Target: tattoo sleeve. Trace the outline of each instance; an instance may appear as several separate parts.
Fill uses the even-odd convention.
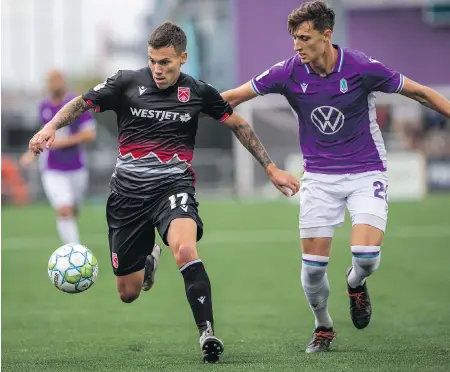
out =
[[[252,129],[248,124],[241,124],[232,128],[233,131],[236,137],[242,144],[265,169],[272,161],[266,151],[263,145],[257,136]]]
[[[87,102],[85,102],[82,96],[78,96],[70,101],[65,105],[61,108],[52,120],[56,129],[59,129],[68,125],[74,121],[82,114],[92,108]]]

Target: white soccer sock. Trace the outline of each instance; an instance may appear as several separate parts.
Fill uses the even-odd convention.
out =
[[[316,328],[321,326],[329,328],[333,326],[333,322],[328,312],[328,300],[330,289],[326,271],[329,259],[329,257],[305,254],[302,254],[302,262],[301,279],[306,297],[315,316],[315,324]]]
[[[79,236],[78,229],[76,221],[73,217],[57,217],[57,229],[61,240],[63,244],[74,243],[79,243]]]
[[[351,249],[353,257],[352,260],[352,269],[348,277],[347,281],[351,288],[355,288],[364,284],[366,278],[378,269],[380,262],[380,246],[352,246]]]

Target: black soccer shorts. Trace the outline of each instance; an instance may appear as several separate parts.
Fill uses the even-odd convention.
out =
[[[107,203],[106,212],[108,227],[108,233],[112,267],[115,275],[120,276],[127,275],[144,269],[146,257],[151,254],[155,241],[155,227],[164,242],[168,246],[167,235],[170,224],[175,218],[191,218],[197,223],[197,242],[201,239],[203,232],[203,223],[198,212],[198,203],[195,196],[195,188],[191,186],[186,187],[173,187],[161,193],[156,197],[147,199],[128,198],[111,191]]]

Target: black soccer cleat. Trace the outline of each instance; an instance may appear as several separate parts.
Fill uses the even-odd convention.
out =
[[[362,285],[355,288],[350,287],[347,280],[347,294],[350,300],[350,314],[352,321],[354,325],[357,329],[362,329],[366,328],[369,324],[371,319],[372,312],[372,308],[370,298],[368,291],[366,282]],[[347,279],[351,271],[352,268],[347,271]]]
[[[161,254],[161,249],[156,243],[151,254],[147,256],[145,264],[145,275],[144,280],[142,286],[142,291],[147,291],[151,289],[155,281],[155,276],[157,268],[159,263],[159,259]]]
[[[325,352],[330,351],[330,347],[332,342],[336,335],[332,328],[318,327],[314,330],[312,338],[305,351],[307,353]]]
[[[224,350],[224,346],[222,341],[218,337],[214,336],[214,333],[210,322],[207,322],[207,326],[206,330],[202,332],[201,336],[199,341],[204,363],[217,363]]]

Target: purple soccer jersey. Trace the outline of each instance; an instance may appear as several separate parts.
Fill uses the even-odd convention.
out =
[[[397,93],[403,89],[404,76],[390,69],[378,61],[358,51],[334,46],[338,51],[338,58],[333,72],[325,77],[318,76],[307,64],[302,64],[298,55],[279,63],[251,80],[252,89],[259,95],[277,93],[285,96],[298,119],[300,144],[305,163],[305,170],[313,173],[334,174],[359,173],[378,170],[386,171],[386,151],[376,117],[374,92]]]
[[[45,151],[41,157],[41,169],[46,170],[69,171],[79,170],[85,167],[85,152],[82,144],[62,149],[52,149]],[[94,127],[95,123],[92,113],[88,111],[84,113],[73,123],[56,131],[56,138],[68,137],[83,130]],[[55,105],[48,99],[44,100],[39,106],[39,118],[42,125],[46,125],[65,104],[75,97],[75,95],[69,93],[61,104]]]

